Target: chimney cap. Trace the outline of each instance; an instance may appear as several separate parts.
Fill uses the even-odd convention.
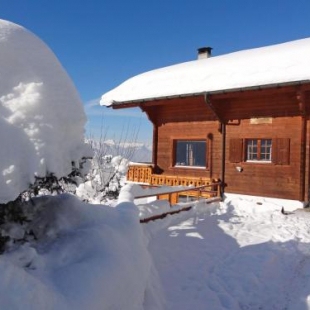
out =
[[[211,47],[203,47],[196,49],[198,50],[198,54],[205,53],[211,54],[211,52],[213,48]]]

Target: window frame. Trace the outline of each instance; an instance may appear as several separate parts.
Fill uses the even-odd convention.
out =
[[[256,138],[250,137],[252,138],[231,138],[229,141],[229,157],[228,159],[230,163],[235,163],[263,164],[286,165],[290,165],[291,149],[291,138]],[[271,146],[271,161],[261,160],[247,160],[247,145],[246,141],[254,139],[267,140],[271,140],[272,145]]]
[[[209,158],[208,157],[208,150],[209,148],[207,139],[203,138],[196,138],[192,139],[186,138],[175,138],[177,139],[173,139],[172,144],[173,145],[172,150],[172,168],[179,169],[208,169]],[[177,165],[177,143],[179,142],[200,142],[205,144],[204,164],[203,166],[189,165]]]
[[[270,138],[249,138],[245,139],[245,162],[264,163],[272,163],[272,155],[273,157],[272,150],[273,140]],[[264,157],[269,157],[269,159],[263,158],[264,156],[263,154],[267,155]],[[248,144],[252,141],[252,147]],[[267,145],[263,144],[263,142],[267,142]],[[256,152],[252,150],[256,147]],[[265,152],[263,152],[263,149],[265,149]],[[252,157],[257,157],[255,158],[250,158]]]

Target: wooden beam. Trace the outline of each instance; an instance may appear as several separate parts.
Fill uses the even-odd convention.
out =
[[[159,170],[157,168],[157,163],[158,145],[158,126],[154,124],[153,125],[153,134],[152,151],[152,161],[154,165],[155,171]]]
[[[210,94],[206,93],[204,97],[205,102],[210,109],[218,120],[222,123],[224,123],[223,119],[221,117],[216,109],[212,103],[211,97]]]
[[[305,92],[300,90],[299,89],[296,93],[296,95],[298,106],[300,113],[301,116],[306,116],[306,111],[305,96]]]
[[[297,90],[299,91],[296,92],[296,96],[300,113],[302,119],[301,126],[300,152],[300,185],[299,200],[301,201],[305,201],[306,199],[306,195],[305,195],[308,191],[309,190],[305,188],[306,182],[306,158],[307,136],[307,119],[306,115],[305,96],[304,91]]]
[[[111,107],[114,109],[118,109],[129,108],[136,107],[140,106],[140,103],[138,102],[130,102],[126,103],[113,103]]]
[[[285,84],[281,85],[275,85],[251,87],[242,89],[222,91],[214,92],[210,92],[210,94],[215,99],[213,100],[232,98],[238,97],[237,98],[250,96],[265,95],[269,95],[274,92],[276,91],[277,94],[283,93],[287,93],[291,92],[292,93],[296,92],[297,89],[300,89],[304,91],[309,90],[310,90],[310,82],[308,81],[304,83],[297,83],[299,82],[293,83],[288,83],[286,86]]]
[[[195,187],[191,187],[179,189],[174,189],[168,190],[167,188],[162,190],[160,190],[160,186],[156,187],[159,189],[157,193],[156,192],[144,195],[141,195],[135,196],[135,199],[145,198],[150,197],[163,195],[167,194],[180,193],[194,191],[198,191],[203,189],[204,188],[208,187],[217,186],[221,184],[220,182],[216,182],[208,185],[197,186]],[[217,191],[212,191],[212,193],[217,193]],[[154,187],[152,184],[150,187]],[[146,187],[147,187],[147,185],[143,185]],[[164,186],[167,187],[169,186]]]
[[[140,219],[140,223],[147,223],[158,219],[162,219],[169,215],[178,214],[178,213],[191,210],[193,207],[193,205],[178,209],[180,210],[177,210],[168,212],[158,215],[152,216],[148,218]],[[209,198],[204,200],[205,203],[208,204],[221,201],[221,198],[219,197],[212,197],[214,198]]]

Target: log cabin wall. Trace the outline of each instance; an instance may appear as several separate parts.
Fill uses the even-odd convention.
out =
[[[305,115],[306,101],[301,102],[300,93],[304,94],[299,87],[284,87],[250,91],[214,96],[213,103],[222,119],[227,123],[226,130],[226,147],[225,174],[226,192],[271,197],[283,198],[304,201],[308,200],[309,168],[309,135]],[[271,144],[270,160],[249,160],[247,147],[250,140],[255,140],[258,145],[268,138]]]
[[[282,118],[269,118],[253,120],[242,120],[238,126],[230,125],[226,126],[226,137],[227,141],[226,146],[226,170],[225,181],[227,185],[225,191],[229,193],[236,193],[261,196],[282,198],[300,200],[304,198],[300,197],[301,187],[300,180],[302,176],[300,167],[301,159],[301,147],[302,121],[301,117],[284,117]],[[287,152],[289,152],[287,162],[275,163],[273,160],[269,162],[247,161],[246,154],[246,143],[247,139],[271,139],[273,143],[271,157],[275,152],[275,148],[274,141],[283,139],[289,143]],[[231,152],[230,148],[232,139],[237,139],[241,142],[240,147],[242,147],[242,155],[240,160],[232,160],[230,157]]]
[[[210,110],[205,101],[203,96],[172,99],[168,100],[161,100],[160,104],[154,102],[148,106],[144,106],[143,110],[147,113],[150,119],[156,127],[157,133],[157,144],[152,147],[157,149],[156,160],[156,173],[168,175],[179,176],[206,177],[217,179],[220,177],[221,157],[221,134],[219,130],[220,123],[216,119],[214,113]],[[174,160],[175,147],[173,142],[179,140],[202,140],[206,141],[206,155],[207,167],[203,168],[194,168],[176,167]]]
[[[298,87],[284,87],[264,90],[242,91],[231,93],[214,94],[209,97],[199,96],[152,101],[143,105],[143,109],[148,115],[154,126],[155,138],[153,147],[156,151],[154,154],[155,172],[159,174],[178,176],[207,177],[215,179],[221,179],[222,149],[222,135],[220,131],[220,120],[226,124],[225,192],[308,201],[310,196],[309,192],[310,176],[310,152],[309,148],[310,134],[310,122],[306,116],[302,116],[301,106],[297,96],[299,91]],[[175,150],[174,141],[183,139],[188,140],[205,140],[207,147],[207,165],[204,169],[175,166]],[[247,160],[246,148],[248,139],[254,139],[258,140],[267,139],[272,141],[272,157],[270,161],[252,162]],[[305,114],[310,115],[310,104],[309,85],[304,97]],[[232,158],[231,149],[236,146],[240,149],[236,156],[241,159]],[[238,142],[232,145],[231,141]],[[241,169],[240,173],[237,169]]]
[[[305,197],[304,202],[305,200],[308,204],[310,200],[310,121],[308,120],[307,119],[307,124],[306,143],[306,156],[305,171]]]
[[[217,129],[218,127],[218,122],[214,121],[207,122],[193,122],[189,123],[187,122],[169,123],[161,125],[158,132],[158,155],[157,162],[159,171],[161,171],[165,174],[170,175],[177,175],[199,177],[208,177],[216,179],[220,178],[221,158],[221,136]],[[191,168],[175,166],[174,157],[174,141],[179,140],[205,140],[207,147],[207,168]]]

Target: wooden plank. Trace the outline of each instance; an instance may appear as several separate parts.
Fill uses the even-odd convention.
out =
[[[175,189],[172,187],[168,189],[167,186],[164,188],[159,187],[161,186],[155,187],[157,190],[153,192],[148,194],[135,196],[136,199],[143,198],[151,197],[156,196],[160,196],[169,195],[175,193],[182,193],[187,192],[194,191],[208,187],[217,185],[221,184],[218,182],[217,183],[213,183],[209,185],[205,185],[194,187],[185,188]],[[153,187],[154,189],[154,186],[150,186]]]
[[[302,134],[301,125],[301,117],[286,117],[284,118],[274,118],[272,124],[265,124],[251,125],[249,120],[242,120],[239,126],[226,126],[227,132],[227,140],[234,138],[253,138],[290,139],[290,156],[289,165],[280,166],[270,163],[270,164],[242,162],[237,164],[229,162],[228,157],[226,160],[226,170],[225,181],[227,185],[225,190],[230,193],[236,193],[252,195],[300,200],[300,152],[301,142],[300,138]],[[236,166],[240,166],[244,169],[241,173],[236,170]],[[226,151],[229,152],[229,146],[226,144]]]
[[[140,219],[140,223],[147,223],[151,221],[156,221],[154,220],[162,219],[169,215],[171,215],[178,214],[178,213],[191,210],[193,207],[194,206],[189,206],[178,210],[167,212],[166,212],[162,214],[153,216],[148,218],[142,219]],[[221,201],[221,199],[220,197],[216,197],[214,198],[207,199],[206,198],[205,203],[208,204],[215,202]]]

